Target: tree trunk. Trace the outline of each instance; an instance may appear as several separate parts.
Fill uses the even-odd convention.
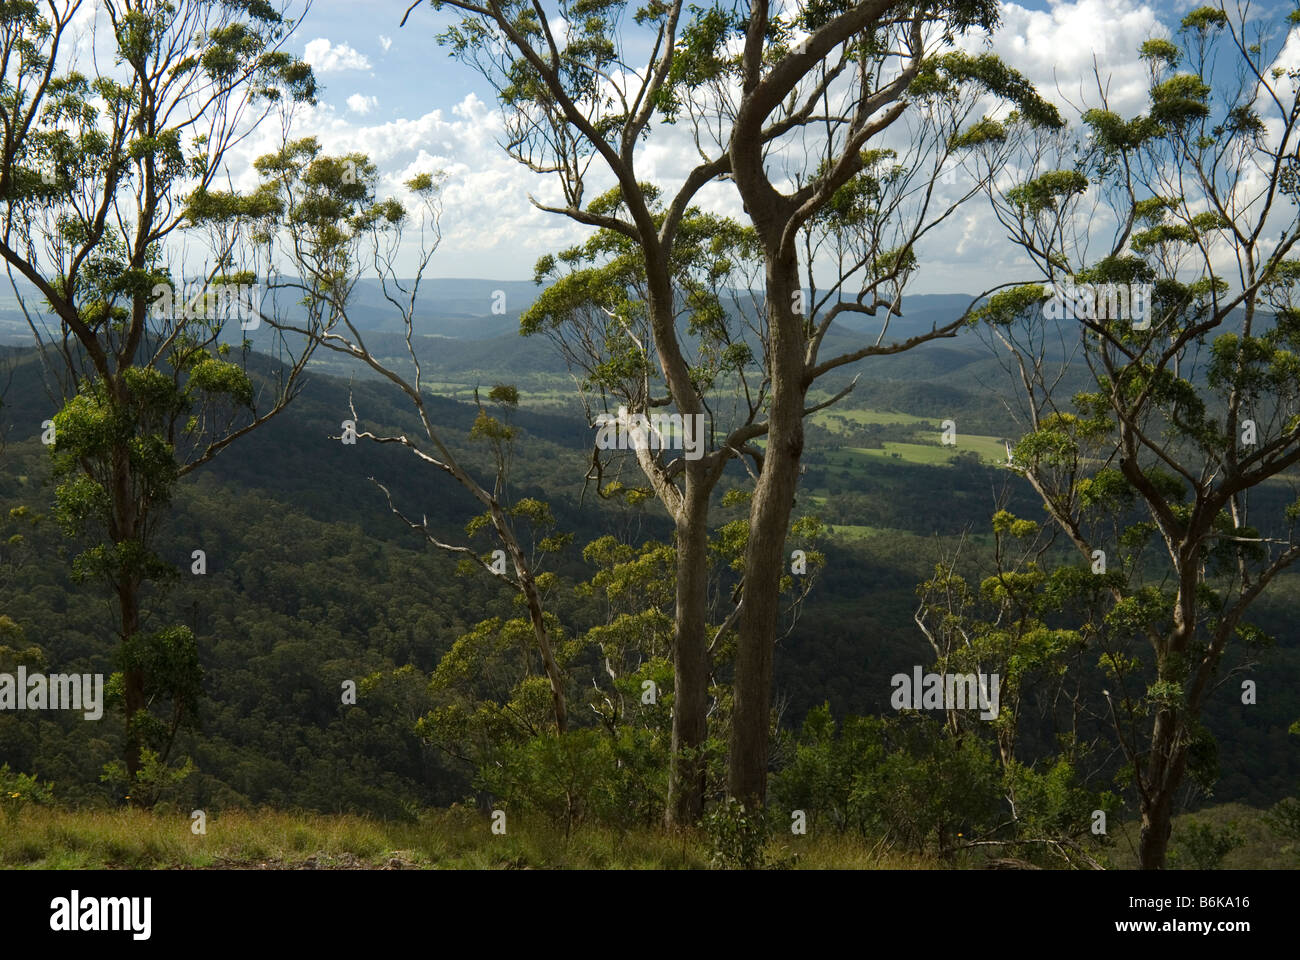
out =
[[[129,779],[128,783],[134,797],[133,785],[141,763],[141,744],[133,729],[133,721],[137,713],[145,708],[145,675],[143,669],[124,669],[124,696],[125,730],[124,760]],[[122,643],[139,631],[139,585],[133,580],[128,579],[117,586],[121,617]]]
[[[1139,847],[1139,865],[1142,870],[1158,870],[1164,868],[1168,844],[1171,832],[1171,806],[1172,794],[1164,793],[1154,797],[1151,804],[1143,803],[1141,813],[1141,825]]]
[[[532,570],[507,521],[504,513],[499,504],[493,501],[491,507],[491,514],[494,526],[500,540],[509,551],[519,585],[527,604],[529,617],[552,695],[553,711],[557,734],[563,735],[567,728],[567,710],[563,676],[554,658],[544,617],[542,602]]]
[[[1142,870],[1158,870],[1164,868],[1171,833],[1174,797],[1185,772],[1187,753],[1183,727],[1174,711],[1162,710],[1157,714],[1152,734],[1150,759],[1146,776],[1146,792],[1140,803],[1141,823],[1139,847],[1139,863]]]
[[[687,461],[680,498],[662,473],[650,467],[648,459],[642,459],[642,468],[675,522],[677,555],[675,573],[676,598],[673,653],[674,691],[669,782],[663,822],[669,827],[691,826],[703,816],[706,768],[702,752],[707,733],[709,664],[708,655],[708,581],[709,577],[708,528],[709,499],[719,475],[702,460]],[[705,412],[676,336],[676,302],[668,259],[655,243],[644,246],[648,288],[647,304],[662,372],[672,400],[684,418]]]
[[[113,451],[112,506],[112,522],[108,532],[115,546],[120,549],[123,544],[137,540],[141,527],[133,488],[129,448],[121,443]],[[125,724],[124,760],[128,777],[130,796],[134,798],[133,786],[141,764],[141,743],[133,728],[133,720],[138,712],[145,709],[145,675],[142,669],[124,666],[124,702]],[[119,568],[116,572],[120,619],[120,642],[123,646],[138,633],[140,626],[140,582],[134,573]],[[113,384],[114,402],[123,406],[128,402],[125,385]]]
[[[797,260],[793,249],[766,257],[767,308],[771,346],[772,388],[768,433],[763,465],[751,504],[749,532],[745,555],[743,600],[739,618],[728,778],[729,795],[752,807],[764,804],[766,797],[773,657],[780,600],[780,581],[785,569],[785,543],[792,511],[803,444],[804,368],[804,320],[794,310],[794,299],[799,290]]]
[[[674,685],[672,747],[665,821],[668,827],[696,824],[703,814],[705,783],[705,764],[701,752],[707,733],[708,680],[707,594],[708,548],[707,525],[708,487],[696,479],[697,469],[688,466],[685,495],[677,519],[676,603],[673,657]]]
[[[563,676],[553,656],[544,619],[541,599],[531,572],[520,571],[520,579],[527,604],[530,618],[552,694],[553,713],[558,734],[563,735],[567,728],[567,709],[563,686]]]

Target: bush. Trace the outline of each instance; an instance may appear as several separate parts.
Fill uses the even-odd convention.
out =
[[[52,802],[52,784],[39,782],[35,776],[11,771],[6,762],[0,769],[0,808],[4,813],[7,826],[12,827],[24,808],[30,803],[45,804]]]
[[[784,809],[803,809],[833,828],[886,837],[918,851],[934,840],[942,854],[949,855],[955,839],[996,825],[1001,800],[999,767],[987,744],[972,735],[957,739],[947,736],[939,723],[924,717],[888,718],[848,717],[838,734],[828,706],[810,711],[799,736],[793,762],[773,778],[773,803]]]
[[[706,814],[703,824],[709,842],[711,866],[722,869],[760,869],[770,865],[765,854],[768,832],[765,811],[761,808],[757,810],[747,810],[744,804],[732,798],[727,798]]]
[[[1227,854],[1244,844],[1244,839],[1238,830],[1235,821],[1230,821],[1221,829],[1199,821],[1191,821],[1183,828],[1169,857],[1171,866],[1179,869],[1213,870],[1220,869]]]
[[[192,760],[188,756],[178,768],[170,766],[154,751],[146,748],[141,750],[141,763],[134,780],[130,778],[122,761],[115,760],[104,765],[100,780],[111,785],[126,799],[132,799],[140,806],[148,809],[165,800],[174,799],[182,785],[197,770]]]
[[[1290,796],[1277,803],[1263,818],[1273,832],[1277,834],[1281,840],[1281,851],[1300,858],[1300,799]]]

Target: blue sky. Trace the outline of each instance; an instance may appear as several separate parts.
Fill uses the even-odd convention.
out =
[[[432,105],[449,110],[472,92],[487,101],[492,91],[472,70],[445,57],[432,39],[441,27],[455,19],[452,10],[434,12],[426,1],[412,11],[404,28],[398,26],[411,0],[315,0],[296,35],[295,52],[302,54],[309,41],[322,38],[330,41],[332,48],[344,43],[367,60],[371,70],[348,70],[326,75],[326,100],[344,110],[347,97],[357,94],[376,98],[382,103],[373,116],[388,118],[421,115]],[[1018,4],[1028,11],[1048,11],[1052,5],[1039,0]]]
[[[513,162],[499,147],[500,121],[491,89],[471,68],[448,59],[433,37],[452,17],[452,12],[434,13],[426,3],[413,11],[405,27],[397,26],[410,0],[315,0],[290,47],[312,61],[323,89],[320,106],[299,116],[293,136],[316,135],[328,152],[366,151],[384,174],[386,189],[399,194],[401,182],[421,170],[442,169],[447,173],[442,244],[429,271],[432,275],[527,280],[538,256],[583,239],[586,229],[531,207],[527,195],[555,198],[554,185]],[[1097,53],[1109,83],[1112,109],[1131,114],[1142,108],[1147,73],[1135,54],[1138,44],[1191,6],[1187,1],[1155,6],[1135,0],[1077,0],[1073,2],[1004,4],[1003,26],[993,38],[992,49],[1031,78],[1054,101],[1080,93]],[[928,267],[913,282],[916,293],[974,292],[992,275],[1011,277],[1024,267],[982,204],[974,201],[930,240],[921,257]],[[681,131],[653,135],[639,162],[639,175],[673,189],[693,163],[690,142]],[[730,187],[720,183],[701,194],[701,203],[737,217],[743,215]],[[271,129],[251,142],[246,160],[273,147],[279,130]],[[237,182],[251,187],[252,173],[235,157],[231,166]]]

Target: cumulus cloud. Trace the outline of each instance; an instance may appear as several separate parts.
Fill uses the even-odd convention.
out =
[[[339,72],[349,70],[368,70],[372,66],[366,57],[345,43],[334,45],[327,38],[316,38],[305,44],[304,59],[319,73]]]
[[[497,142],[502,132],[500,113],[471,92],[447,110],[436,109],[418,116],[381,122],[372,114],[366,115],[324,103],[304,109],[297,115],[293,137],[316,137],[326,155],[365,153],[382,173],[376,193],[409,201],[404,183],[419,173],[443,172],[448,176],[442,191],[441,245],[432,265],[432,275],[521,279],[531,277],[533,263],[541,255],[579,242],[591,232],[565,218],[538,210],[529,201],[530,195],[546,205],[564,204],[554,179],[533,173],[506,156]],[[259,182],[252,159],[280,148],[280,131],[272,124],[264,124],[228,158],[237,190],[250,190]],[[414,269],[413,251],[403,269]],[[607,188],[608,184],[594,185],[593,194]]]
[[[347,98],[346,103],[350,111],[363,115],[369,113],[378,106],[378,102],[377,98],[363,95],[359,93],[355,93]]]
[[[1096,99],[1096,69],[1112,109],[1122,114],[1135,113],[1143,106],[1148,83],[1147,70],[1138,55],[1138,47],[1146,38],[1168,35],[1152,5],[1125,0],[1080,0],[1074,3],[1056,2],[1046,10],[1032,10],[1014,3],[1003,3],[1001,24],[992,38],[992,51],[1027,76],[1047,98],[1060,103],[1064,97],[1076,103],[1082,98]],[[972,46],[982,43],[971,39]]]
[[[391,38],[384,35],[380,35],[379,40],[382,50],[386,53],[391,47],[393,42]]]
[[[329,154],[365,152],[382,172],[379,194],[405,197],[404,182],[418,173],[440,170],[448,174],[443,190],[442,243],[433,265],[435,275],[485,276],[505,279],[527,277],[537,256],[583,240],[591,230],[535,208],[529,201],[562,206],[556,178],[533,173],[507,157],[501,149],[502,120],[495,106],[470,93],[456,101],[442,100],[433,89],[435,108],[412,114],[404,99],[385,96],[385,110],[409,111],[404,116],[380,123],[377,99],[357,92],[335,107],[325,104],[303,110],[293,136],[315,136]],[[1024,73],[1075,122],[1078,117],[1066,102],[1095,106],[1094,53],[1114,111],[1130,116],[1143,108],[1147,78],[1136,48],[1148,36],[1166,34],[1152,5],[1133,0],[1073,0],[1038,11],[1006,2],[1001,25],[989,43],[972,41],[972,50],[991,49]],[[1005,241],[1005,232],[986,205],[975,199],[922,241],[923,272],[915,279],[916,292],[983,290],[993,276],[1002,279],[1032,278],[1033,270],[1020,251]],[[698,159],[688,124],[656,127],[637,153],[638,175],[674,193]],[[318,70],[370,69],[370,62],[350,46],[317,39],[308,44],[307,57]],[[708,185],[695,198],[700,207],[743,220],[745,216],[733,184],[722,182]],[[270,124],[255,141],[242,145],[247,161],[279,147],[277,130]],[[591,198],[614,185],[599,162],[592,164],[586,194]],[[243,190],[256,184],[256,174],[231,158],[233,171]],[[964,191],[963,181],[942,188],[955,196]],[[380,46],[388,51],[392,39],[380,35]]]

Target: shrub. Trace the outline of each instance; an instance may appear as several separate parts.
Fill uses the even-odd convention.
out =
[[[1238,830],[1235,821],[1230,821],[1221,829],[1199,821],[1191,821],[1181,830],[1174,848],[1170,853],[1170,865],[1179,868],[1202,870],[1215,870],[1221,868],[1223,859],[1233,850],[1243,845],[1244,839]]]
[[[45,804],[52,802],[52,784],[39,782],[35,776],[11,771],[6,762],[0,769],[0,808],[4,813],[7,825],[12,827],[23,809],[30,803]]]
[[[728,797],[706,814],[702,823],[709,842],[711,866],[722,869],[759,869],[770,865],[764,852],[769,834],[764,809],[747,810],[743,802]]]

